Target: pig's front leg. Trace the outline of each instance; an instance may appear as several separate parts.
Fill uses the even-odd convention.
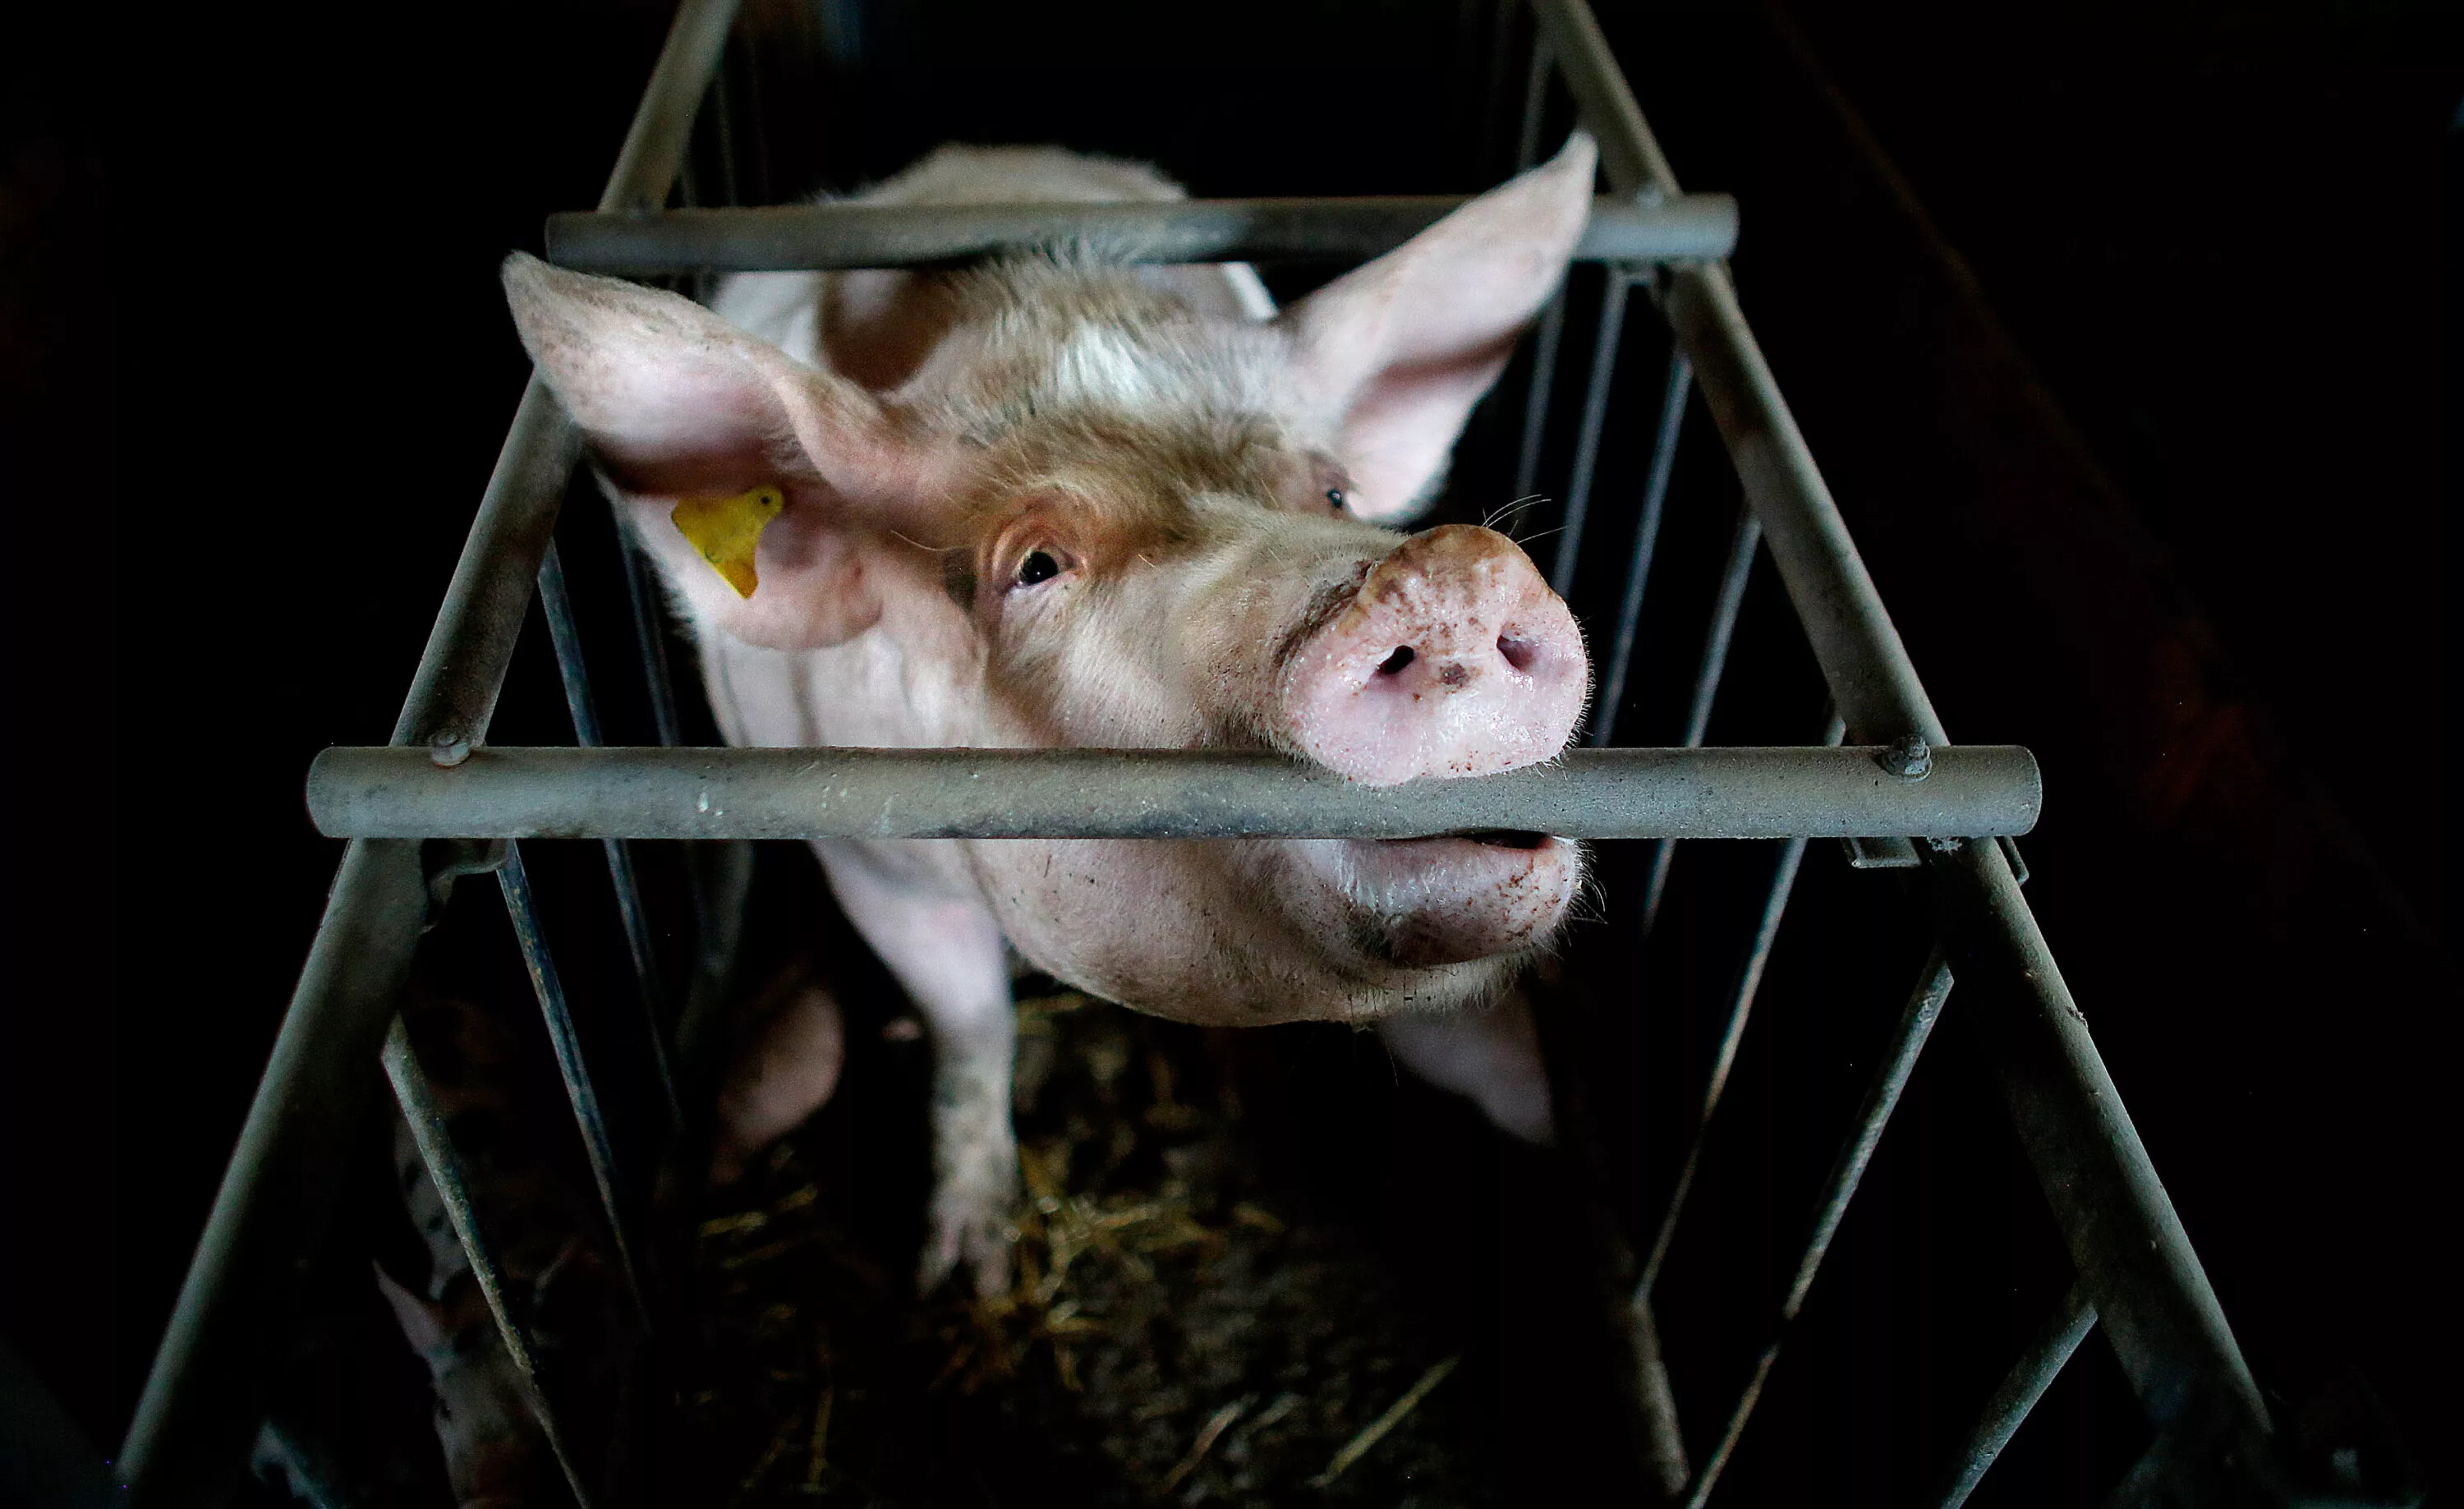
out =
[[[844,911],[906,989],[930,1028],[935,1056],[931,1122],[935,1179],[918,1283],[930,1291],[963,1262],[971,1270],[979,1292],[988,1296],[1007,1289],[1018,1164],[1011,1112],[1014,1018],[1002,935],[989,911],[972,896],[961,898],[878,846],[855,843],[815,844]]]
[[[1549,1083],[1529,999],[1519,987],[1492,1005],[1441,1013],[1391,1015],[1378,1021],[1378,1032],[1394,1057],[1429,1083],[1471,1099],[1496,1127],[1523,1141],[1544,1146],[1554,1142],[1554,1118]]]

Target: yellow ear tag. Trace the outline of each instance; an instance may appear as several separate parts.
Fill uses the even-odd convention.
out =
[[[764,529],[781,512],[785,499],[777,487],[763,486],[728,498],[683,498],[672,508],[671,518],[685,539],[741,597],[750,599],[759,584],[755,563],[756,547]]]

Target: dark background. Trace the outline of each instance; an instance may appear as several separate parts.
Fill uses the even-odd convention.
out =
[[[1797,3],[1602,8],[1631,78],[1685,183],[1742,196],[1745,302],[1953,735],[2031,744],[2048,770],[2031,896],[2261,1378],[2291,1397],[2357,1367],[2452,1485],[2453,1196],[2454,609],[2464,64],[2456,11],[2430,2],[1858,7]],[[317,747],[385,739],[524,373],[494,280],[505,249],[537,246],[542,213],[594,201],[666,21],[663,8],[525,4],[83,18],[9,43],[0,191],[0,477],[11,521],[7,681],[15,869],[0,1032],[0,1328],[99,1444],[119,1437],[315,921],[336,852],[301,816],[299,778]],[[1008,8],[949,4],[756,10],[777,47],[860,60],[763,109],[826,142],[836,182],[890,171],[939,139],[1050,140],[1151,158],[1204,194],[1463,191],[1489,182],[1486,34],[1438,5]],[[788,140],[750,166],[745,197],[783,197],[817,184]]]

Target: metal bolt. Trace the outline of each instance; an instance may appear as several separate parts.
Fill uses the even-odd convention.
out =
[[[472,745],[468,737],[459,731],[446,730],[433,734],[429,743],[430,758],[437,766],[450,768],[464,763],[471,753]]]
[[[1931,769],[1931,750],[1925,742],[1914,736],[1908,736],[1886,747],[1877,757],[1884,769],[1894,776],[1909,780],[1922,780]]]

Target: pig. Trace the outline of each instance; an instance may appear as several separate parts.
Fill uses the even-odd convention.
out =
[[[614,1272],[603,1250],[596,1211],[576,1198],[574,1181],[542,1154],[554,1133],[523,1118],[516,1064],[519,1048],[509,1028],[473,1003],[421,988],[406,1007],[405,1018],[453,1143],[462,1155],[470,1194],[502,1268],[507,1298],[567,1409],[605,1403],[592,1394],[630,1365]],[[527,1387],[499,1331],[407,1124],[397,1114],[393,1127],[395,1170],[404,1205],[428,1254],[428,1279],[414,1288],[377,1264],[374,1279],[404,1338],[428,1369],[434,1403],[433,1419],[449,1486],[461,1509],[508,1509],[568,1499],[551,1447],[529,1405]]]
[[[1563,276],[1590,207],[1596,151],[1580,132],[1554,157],[1279,313],[1246,267],[1133,268],[1097,245],[1063,246],[948,273],[748,274],[724,282],[710,305],[513,255],[503,277],[522,344],[583,433],[603,484],[696,643],[710,702],[730,743],[754,745],[1230,748],[1278,752],[1370,786],[1480,776],[1553,759],[1571,741],[1590,692],[1589,659],[1573,617],[1511,539],[1465,524],[1397,533],[1438,489],[1460,430]],[[1501,1119],[1545,1138],[1547,1109],[1528,1030],[1488,1011],[1560,927],[1585,871],[1579,845],[1538,833],[1402,840],[819,842],[813,846],[845,912],[911,995],[933,1037],[934,1189],[918,1279],[929,1289],[964,1264],[986,1293],[1002,1284],[1017,1164],[1008,1105],[1012,1053],[1011,956],[1095,996],[1194,1024],[1398,1021],[1398,1054],[1474,1084]],[[1151,169],[1048,149],[947,147],[859,198],[863,204],[1167,200],[1182,192]],[[737,1154],[827,1094],[834,1057],[798,1105],[790,1046],[773,1045],[759,1127],[719,1129]],[[759,499],[758,546],[724,571],[686,526],[730,500]]]

